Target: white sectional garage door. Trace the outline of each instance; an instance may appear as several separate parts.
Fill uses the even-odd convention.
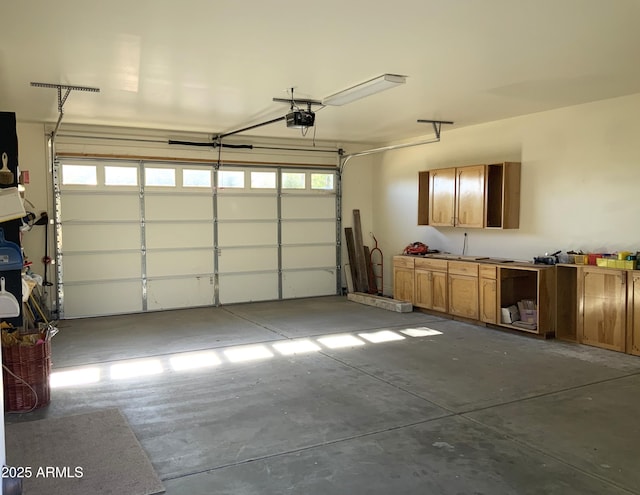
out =
[[[243,302],[336,294],[336,209],[335,172],[330,169],[293,169],[281,167],[224,167],[216,171],[212,165],[114,161],[64,160],[56,165],[59,227],[58,232],[59,293],[61,315],[66,318],[151,311]]]

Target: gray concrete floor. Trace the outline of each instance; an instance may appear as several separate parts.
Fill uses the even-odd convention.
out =
[[[70,415],[115,406],[122,410],[171,495],[250,494],[446,494],[640,494],[640,358],[575,344],[541,340],[418,313],[399,314],[350,302],[340,296],[67,321],[53,341],[54,373],[94,367],[102,374],[99,382],[53,389],[51,405],[29,414],[7,416],[9,422]],[[352,345],[331,349],[318,340],[327,335],[368,333],[387,329],[406,338],[395,341]],[[161,365],[159,374],[117,380],[109,378],[112,367],[134,359],[152,359]],[[175,354],[210,349],[220,361],[214,366],[184,371],[171,368]],[[306,337],[321,350],[283,357],[275,345]],[[259,345],[273,356],[244,362],[231,362],[229,353],[248,345]],[[426,327],[442,334],[419,337],[406,336],[399,331]]]

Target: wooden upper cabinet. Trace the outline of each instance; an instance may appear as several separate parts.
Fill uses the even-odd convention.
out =
[[[514,229],[519,228],[521,166],[520,162],[507,162],[499,164],[486,165],[486,177],[485,228]]]
[[[486,228],[511,229],[519,228],[520,196],[520,175],[521,164],[517,162],[505,162],[497,164],[466,166],[462,167],[437,169],[419,172],[418,193],[418,224],[439,227]]]
[[[456,204],[455,225],[460,227],[475,228],[484,228],[484,222],[485,180],[485,165],[464,167],[456,169]]]
[[[434,226],[455,226],[455,208],[456,202],[455,198],[456,188],[456,168],[450,168],[448,169],[438,169],[430,172],[429,193],[429,225]]]

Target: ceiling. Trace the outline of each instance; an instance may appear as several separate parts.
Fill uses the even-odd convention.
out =
[[[18,121],[54,122],[58,119],[57,90],[30,87],[30,81],[97,87],[100,93],[71,92],[64,106],[64,123],[108,125],[218,134],[283,116],[289,107],[271,99],[288,97],[289,88],[294,87],[296,97],[318,99],[385,73],[408,75],[407,84],[340,107],[317,108],[316,125],[305,139],[383,143],[429,134],[432,129],[416,119],[455,120],[454,128],[639,92],[640,4],[637,0],[397,0],[389,3],[366,0],[324,0],[320,2],[277,0],[111,0],[104,2],[35,0],[3,2],[0,31],[0,110],[16,112]],[[300,132],[280,122],[259,127],[247,135],[301,138]]]

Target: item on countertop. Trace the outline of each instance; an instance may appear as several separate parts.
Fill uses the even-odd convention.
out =
[[[418,255],[427,254],[429,250],[428,251],[428,246],[423,243],[419,242],[415,242],[404,248],[403,254],[408,255]]]

